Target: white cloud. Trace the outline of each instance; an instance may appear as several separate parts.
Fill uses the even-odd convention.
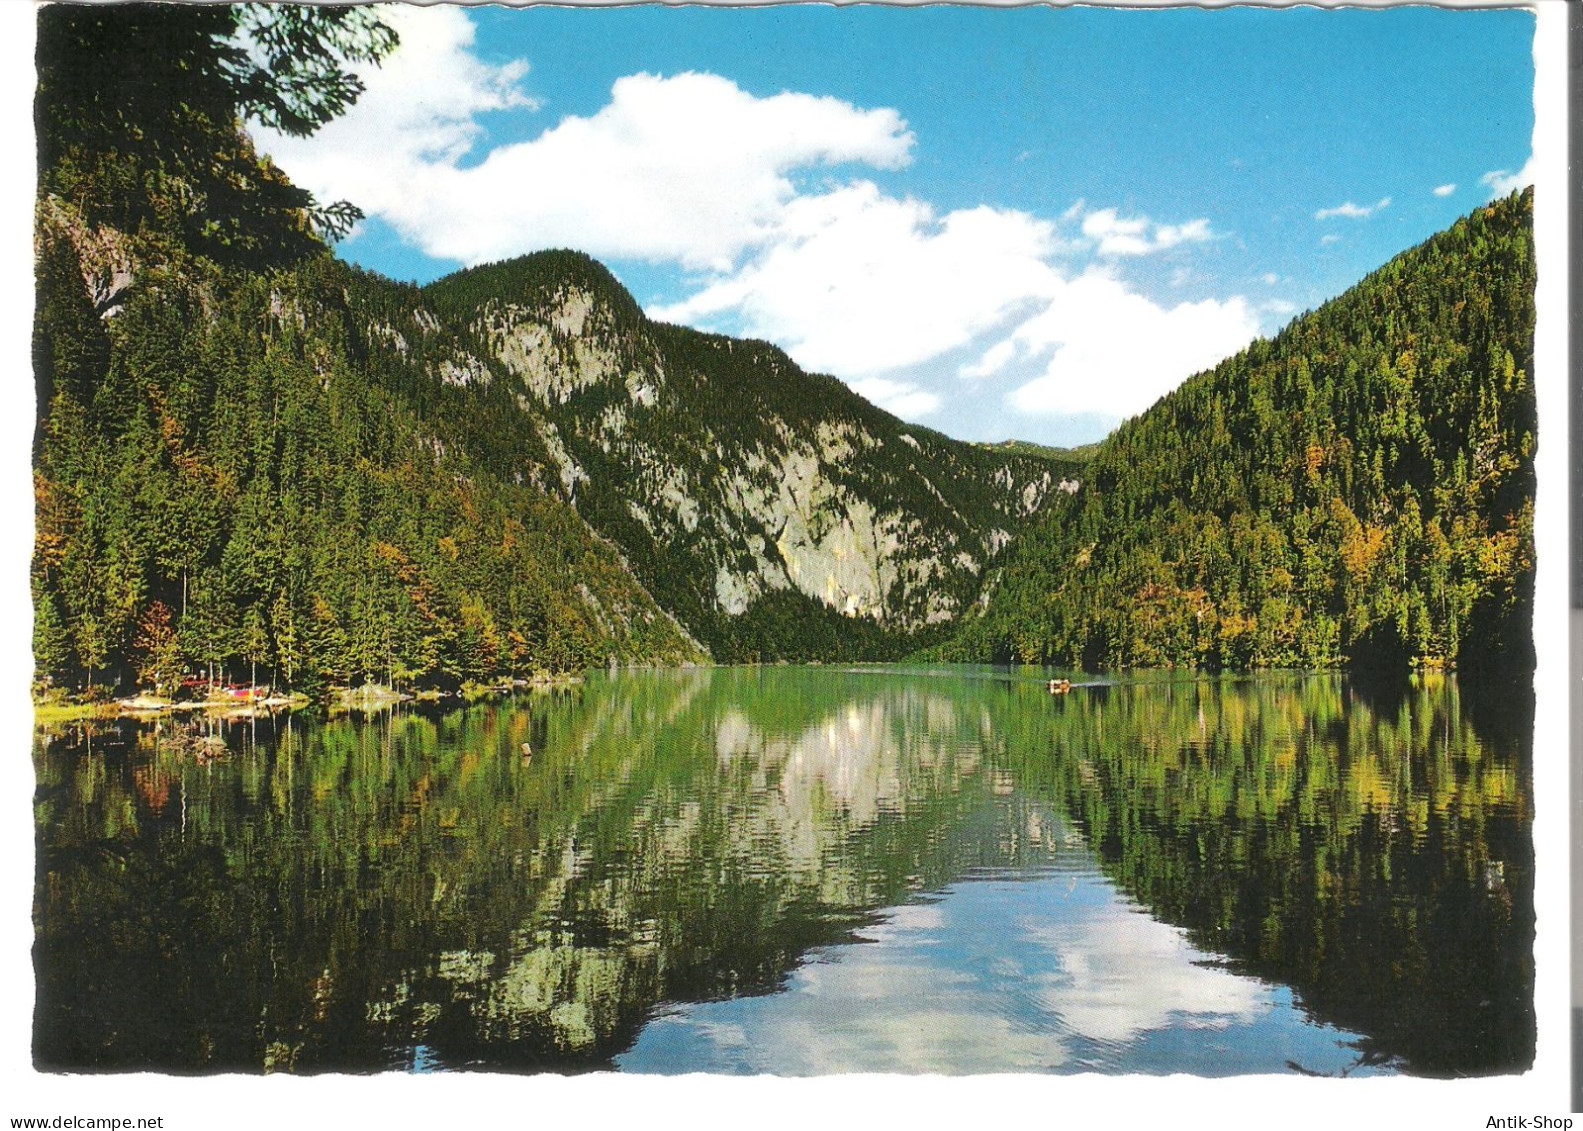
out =
[[[367,92],[353,109],[309,139],[290,139],[259,129],[258,141],[296,181],[325,199],[350,198],[430,256],[476,263],[546,247],[570,246],[607,259],[640,259],[695,272],[690,295],[649,311],[653,317],[775,341],[806,368],[836,373],[884,408],[911,419],[941,412],[960,375],[994,381],[981,396],[1031,412],[1124,414],[1140,410],[1177,381],[1245,343],[1255,330],[1252,313],[1242,298],[1161,307],[1114,275],[1070,266],[1095,257],[1112,262],[1215,239],[1207,217],[1171,224],[1076,202],[1056,220],[988,205],[939,213],[928,201],[899,197],[845,171],[811,189],[799,174],[840,165],[897,170],[910,162],[914,139],[900,113],[792,91],[760,99],[717,74],[629,75],[614,81],[608,103],[590,116],[561,116],[530,138],[481,151],[481,114],[539,112],[526,90],[527,62],[487,63],[475,56],[471,17],[455,7],[391,7],[403,43],[382,68],[366,73]]]
[[[907,164],[913,139],[894,109],[862,110],[836,99],[793,92],[757,99],[721,76],[693,73],[664,77],[640,73],[616,80],[608,104],[591,117],[568,116],[530,141],[498,146],[482,161],[464,168],[460,162],[479,135],[473,114],[530,104],[515,87],[526,65],[487,66],[471,54],[473,25],[455,8],[394,9],[404,43],[382,69],[366,74],[367,93],[351,111],[312,139],[288,139],[260,129],[259,142],[298,183],[326,199],[344,197],[385,219],[429,255],[475,263],[543,247],[572,246],[598,256],[674,261],[692,268],[721,268],[775,231],[782,209],[797,195],[789,175],[798,169],[854,162],[890,169]]]
[[[993,949],[1002,965],[1016,960],[1005,939],[986,941],[998,928],[974,903],[975,891],[948,898],[968,905],[949,919],[936,908],[901,907],[884,911],[884,922],[860,932],[862,944],[818,948],[789,975],[781,992],[722,1001],[681,1004],[657,1017],[615,1063],[641,1071],[717,1071],[724,1065],[789,1076],[820,1075],[857,1071],[899,1073],[971,1073],[1049,1070],[1063,1066],[1071,1055],[1071,1038],[1064,1026],[1029,1024],[1024,980],[1001,971],[980,971],[952,957],[960,948],[977,955]],[[1047,964],[1054,960],[1032,943],[1022,948]]]
[[[1261,309],[1281,317],[1288,317],[1296,313],[1300,309],[1297,305],[1287,300],[1273,299],[1263,303]]]
[[[347,114],[326,124],[311,138],[294,138],[254,125],[254,140],[297,182],[326,200],[348,197],[372,214],[384,215],[406,232],[420,231],[433,201],[435,174],[451,168],[468,154],[483,131],[474,119],[481,113],[511,109],[531,111],[538,105],[519,88],[528,68],[521,60],[498,66],[483,63],[471,51],[476,29],[460,9],[391,5],[379,13],[401,34],[401,46],[378,68],[364,69],[365,92]]]
[[[1100,253],[1108,255],[1145,253],[1151,249],[1146,235],[1148,224],[1146,219],[1120,219],[1115,208],[1092,211],[1084,219],[1081,226],[1083,235],[1096,242]]]
[[[851,382],[852,389],[860,395],[885,410],[899,417],[913,419],[933,413],[940,406],[941,398],[936,394],[923,389],[914,384],[876,377]]]
[[[1021,412],[1125,415],[1141,410],[1184,378],[1235,351],[1258,333],[1255,315],[1243,298],[1160,307],[1110,272],[1094,269],[1070,279],[1051,262],[1066,249],[1053,224],[1020,212],[979,207],[938,216],[927,203],[889,197],[868,181],[789,202],[780,229],[767,248],[736,271],[723,273],[688,299],[649,311],[656,318],[737,332],[778,342],[805,367],[839,374],[863,395],[898,415],[915,418],[939,410],[944,398],[912,370],[971,347],[975,355],[956,368],[960,377],[1024,383],[1009,397],[1012,407]],[[1088,225],[1090,238],[1159,238],[1103,209],[1100,220]]]
[[[1105,256],[1121,256],[1140,255],[1168,249],[1184,242],[1201,242],[1212,238],[1208,219],[1195,219],[1180,225],[1161,225],[1144,218],[1121,218],[1115,208],[1091,211],[1082,221],[1081,233],[1094,243],[1099,254]]]
[[[1322,246],[1332,244],[1340,241],[1341,237],[1333,233],[1322,235],[1319,242]]]
[[[1048,295],[1059,277],[1046,261],[1058,246],[1052,225],[1025,213],[981,207],[937,215],[927,203],[889,197],[868,181],[788,202],[772,244],[738,271],[722,275],[689,299],[649,312],[660,319],[695,324],[729,316],[745,334],[778,342],[804,366],[851,378],[869,376],[920,363],[966,344],[1014,314],[1029,299]]]
[[[1434,195],[1438,197],[1445,197],[1453,194],[1458,186],[1454,183],[1448,183],[1437,186],[1432,190]]]
[[[1262,280],[1266,285],[1275,286],[1280,280],[1280,276],[1273,272],[1267,272],[1262,276]]]
[[[861,943],[815,949],[786,979],[780,993],[675,1006],[659,1015],[616,1060],[621,1069],[676,1072],[731,1069],[794,1075],[852,1072],[962,1073],[1071,1069],[1109,1072],[1148,1071],[1159,1062],[1151,1035],[1197,1052],[1199,1060],[1181,1062],[1183,1071],[1245,1072],[1278,1069],[1287,1058],[1339,1068],[1355,1056],[1347,1034],[1308,1017],[1268,983],[1224,969],[1176,928],[1156,920],[1093,875],[1091,862],[1077,851],[1057,878],[954,885],[933,905],[887,909],[880,924],[855,932]]]
[[[962,366],[959,371],[960,375],[965,378],[979,378],[991,376],[1003,371],[1016,356],[1019,344],[1013,337],[1006,337],[997,342],[983,353],[978,362]]]
[[[1365,219],[1389,206],[1392,198],[1387,196],[1372,205],[1358,205],[1349,200],[1338,206],[1318,210],[1313,216],[1317,221],[1337,217]]]
[[[1492,199],[1503,197],[1533,184],[1535,176],[1534,160],[1531,155],[1521,169],[1514,174],[1505,169],[1487,172],[1480,179],[1480,183],[1489,187]]]
[[[1189,221],[1181,225],[1157,225],[1155,229],[1155,246],[1162,249],[1172,247],[1184,242],[1198,242],[1210,240],[1211,236],[1208,220],[1202,218]]]
[[[1142,411],[1193,373],[1206,369],[1243,347],[1258,334],[1258,321],[1248,303],[1241,296],[1222,301],[1212,299],[1165,308],[1134,292],[1108,272],[1093,269],[1060,284],[1047,308],[1021,325],[1012,335],[1016,354],[1031,359],[1049,353],[1043,373],[1011,392],[1010,403],[1020,411],[1033,414],[1090,412],[1128,415]]]

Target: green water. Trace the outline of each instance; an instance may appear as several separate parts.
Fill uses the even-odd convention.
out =
[[[1196,681],[1143,676],[1051,697],[1037,671],[774,668],[613,674],[568,690],[443,712],[404,710],[366,717],[60,727],[38,734],[35,1059],[41,1069],[342,1071],[479,1069],[761,1072],[910,1071],[1485,1073],[1520,1071],[1533,1061],[1531,808],[1527,716],[1521,697],[1476,698],[1439,676],[1384,690],[1321,675]]]

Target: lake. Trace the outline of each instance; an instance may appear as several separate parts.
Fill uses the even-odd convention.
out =
[[[35,1063],[44,1070],[270,1071],[613,1070],[659,1073],[995,1072],[1418,1074],[1440,1076],[1519,1072],[1534,1060],[1530,697],[1479,693],[1433,672],[1383,688],[1332,675],[1082,677],[1067,696],[1049,695],[1043,670],[952,667],[708,669],[597,674],[578,686],[446,710],[408,706],[363,717],[78,723],[40,729],[35,745],[37,837]]]

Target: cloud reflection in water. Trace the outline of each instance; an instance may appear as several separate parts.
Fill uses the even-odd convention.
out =
[[[795,1076],[850,1072],[957,1073],[996,1071],[1195,1073],[1207,1075],[1288,1071],[1288,1061],[1330,1074],[1352,1068],[1358,1058],[1350,1034],[1312,1021],[1292,1001],[1289,991],[1224,969],[1175,928],[1150,918],[1094,869],[1081,843],[1046,812],[1045,835],[1064,846],[1051,867],[1036,874],[983,874],[921,901],[887,909],[849,944],[817,949],[776,994],[663,1008],[616,1064],[627,1071],[770,1073]]]

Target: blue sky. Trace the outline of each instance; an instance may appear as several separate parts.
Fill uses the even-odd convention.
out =
[[[397,278],[431,279],[461,266],[555,246],[579,247],[604,260],[655,317],[775,341],[808,369],[833,373],[897,415],[970,440],[1018,437],[1057,444],[1092,440],[1188,376],[1344,289],[1366,273],[1526,176],[1532,129],[1532,14],[1518,10],[1150,10],[835,7],[390,9],[404,40],[352,113],[304,142],[257,133],[263,147],[319,197],[355,200],[371,217],[340,254]]]

